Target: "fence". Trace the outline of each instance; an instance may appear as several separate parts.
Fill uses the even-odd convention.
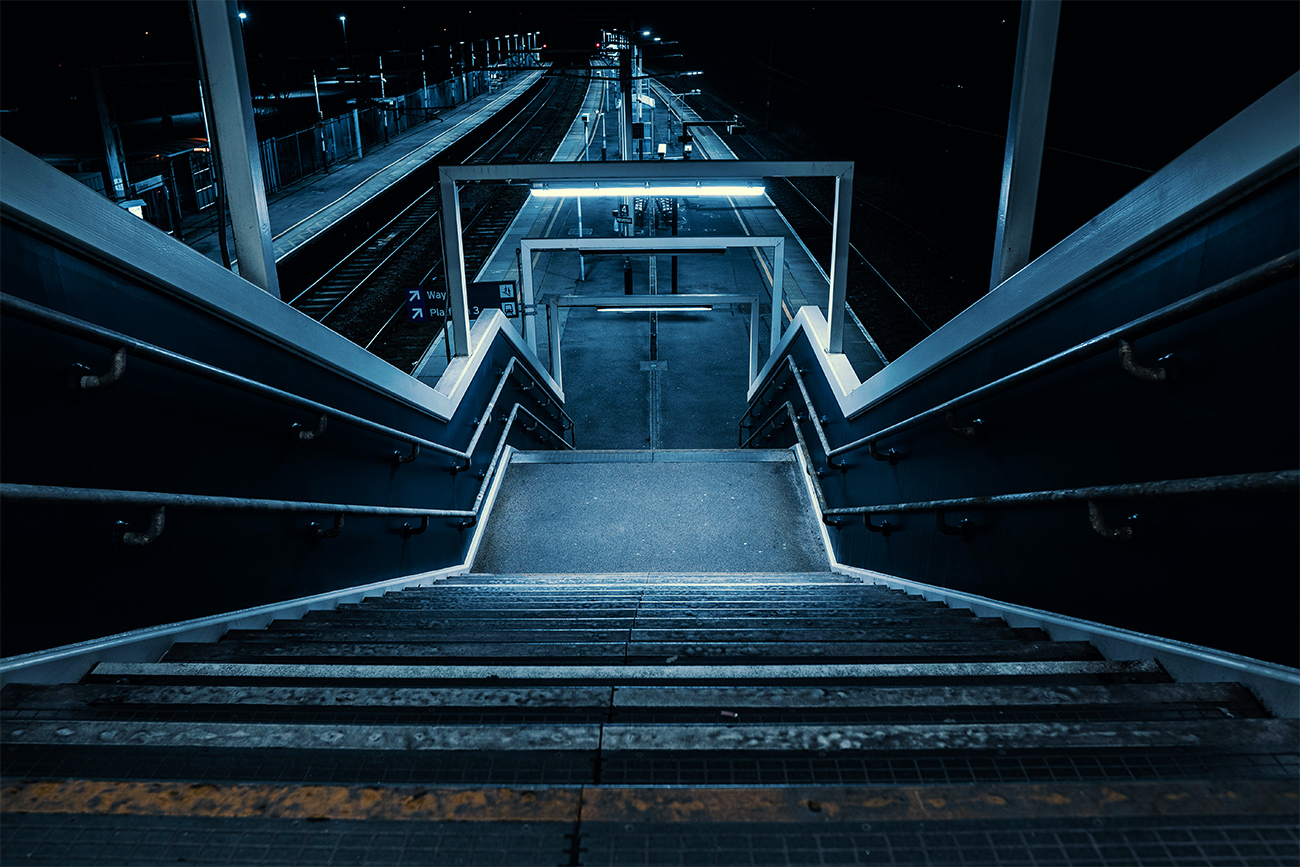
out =
[[[501,76],[479,71],[433,85],[328,119],[311,128],[261,142],[259,146],[265,189],[268,194],[343,161],[364,156],[366,152],[386,144],[391,138],[433,118],[436,109],[451,107],[492,89]]]

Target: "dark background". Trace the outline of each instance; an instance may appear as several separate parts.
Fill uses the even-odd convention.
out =
[[[703,76],[666,80],[673,89],[701,88],[800,158],[851,158],[857,163],[856,192],[951,255],[953,278],[978,292],[988,280],[1020,10],[1019,2],[660,2],[646,5],[587,2],[312,2],[248,0],[245,42],[259,132],[264,138],[305,127],[315,119],[311,73],[327,80],[342,66],[374,74],[384,52],[389,94],[417,87],[422,69],[432,84],[451,75],[463,41],[538,30],[551,58],[585,64],[584,51],[595,49],[601,28],[652,31],[644,50],[646,70],[666,74],[699,69]],[[1065,0],[1062,8],[1033,253],[1044,251],[1300,68],[1300,3],[1266,0],[1215,2]],[[159,148],[156,138],[194,136],[198,98],[188,6],[185,2],[41,2],[9,0],[0,5],[0,133],[34,153],[96,152],[99,132],[87,67],[112,65],[103,72],[128,150]],[[378,97],[377,82],[347,87],[321,86],[326,115],[343,111],[347,99]],[[340,14],[347,15],[347,52],[344,43]]]

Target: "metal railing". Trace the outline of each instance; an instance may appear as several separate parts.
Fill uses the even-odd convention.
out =
[[[177,493],[98,489],[0,483],[0,500],[22,503],[143,506],[155,509],[147,531],[130,531],[119,521],[119,540],[126,545],[146,545],[162,533],[166,509],[235,510],[257,512],[321,513],[335,515],[334,526],[310,525],[316,536],[331,537],[341,532],[344,515],[385,515],[421,518],[420,527],[403,524],[403,537],[423,533],[430,517],[462,517],[461,528],[472,527],[477,522],[485,496],[510,433],[522,414],[534,422],[525,429],[548,437],[561,448],[574,449],[573,422],[563,408],[513,356],[498,375],[496,386],[483,414],[475,420],[475,431],[466,449],[462,451],[219,368],[166,349],[5,294],[0,294],[0,313],[114,349],[110,366],[103,374],[95,374],[83,365],[74,365],[67,381],[72,390],[109,389],[125,377],[128,354],[250,394],[315,413],[314,425],[295,424],[290,427],[300,440],[313,440],[323,435],[330,418],[392,438],[411,447],[409,454],[395,449],[390,461],[397,466],[415,461],[423,448],[455,458],[448,469],[454,474],[469,468],[482,435],[492,421],[503,390],[516,372],[528,377],[518,385],[543,407],[556,404],[550,419],[560,421],[560,432],[555,431],[531,410],[516,401],[510,412],[499,419],[505,423],[490,465],[485,472],[472,510],[454,510],[230,497]]]
[[[118,521],[117,539],[126,546],[144,546],[155,540],[164,530],[166,509],[234,511],[261,513],[314,513],[332,515],[334,520],[330,527],[313,521],[307,529],[318,538],[333,538],[343,530],[345,515],[391,516],[421,518],[419,527],[404,522],[400,531],[404,539],[425,532],[432,517],[463,518],[457,525],[461,530],[473,527],[480,517],[486,493],[491,484],[509,435],[521,412],[534,420],[534,425],[525,429],[531,432],[541,430],[565,448],[573,449],[562,437],[519,403],[515,403],[510,413],[504,417],[505,424],[489,467],[484,473],[473,507],[468,510],[449,510],[402,506],[385,506],[248,498],[157,492],[78,488],[7,483],[0,483],[0,500],[10,503],[26,503],[42,505],[113,505],[154,508],[148,529],[142,532],[128,530],[125,522]]]
[[[813,403],[802,377],[802,372],[791,357],[787,356],[785,362],[800,391],[809,419],[813,425],[824,454],[830,455],[831,450],[821,419],[814,408]],[[753,409],[752,405],[738,424],[738,446],[745,449],[770,421],[772,417],[752,427],[754,431],[750,436],[742,441],[743,431],[751,427],[748,423]],[[774,366],[762,385],[755,394],[757,401],[767,406],[773,401],[762,399],[765,393],[774,383],[775,377],[783,370],[780,364]],[[831,466],[839,466],[832,462],[828,461]],[[784,386],[777,384],[778,390]]]
[[[871,515],[936,512],[939,529],[947,534],[968,534],[976,529],[964,518],[958,525],[948,526],[944,519],[944,512],[1066,503],[1087,502],[1091,525],[1103,538],[1132,539],[1135,533],[1134,527],[1110,528],[1101,516],[1099,502],[1120,500],[1165,498],[1176,496],[1234,493],[1290,493],[1300,490],[1300,469],[1273,472],[1242,474],[1038,491],[1021,493],[839,508],[823,510],[823,518],[828,524],[835,518],[846,516],[863,516],[867,529],[887,534],[896,528],[887,523],[875,525],[870,522]],[[1127,519],[1132,523],[1137,521],[1137,515]]]
[[[895,464],[899,456],[893,448],[883,453],[877,449],[877,441],[943,415],[952,431],[965,436],[977,433],[982,422],[978,419],[963,427],[955,422],[954,410],[969,403],[1007,391],[1013,387],[1116,347],[1121,366],[1129,375],[1146,382],[1167,382],[1177,359],[1161,358],[1166,367],[1144,367],[1133,361],[1131,341],[1271,286],[1296,273],[1300,251],[1293,251],[1049,357],[841,447],[830,449],[822,424],[793,358],[786,356],[787,367],[799,387],[809,419],[813,422],[829,466],[846,471],[846,462],[835,463],[833,458],[866,447],[874,458]],[[956,526],[945,524],[944,512],[1087,501],[1091,526],[1106,538],[1133,539],[1134,527],[1109,528],[1097,503],[1101,501],[1228,493],[1286,493],[1300,490],[1300,469],[1042,491],[828,509],[820,481],[825,470],[815,470],[799,423],[805,419],[788,401],[756,426],[740,447],[748,447],[765,430],[778,430],[789,420],[803,452],[824,524],[842,526],[841,518],[862,515],[867,529],[887,535],[894,529],[885,521],[880,525],[872,524],[870,515],[935,512],[938,530],[950,535],[967,535],[974,529],[966,518]],[[776,364],[756,393],[741,424],[742,433],[757,404],[771,405],[764,397],[784,368]]]
[[[1006,391],[1013,387],[1112,349],[1118,349],[1122,366],[1131,375],[1146,381],[1165,381],[1169,373],[1159,368],[1141,368],[1132,362],[1132,342],[1138,338],[1243,297],[1268,286],[1296,271],[1300,250],[1287,254],[1122,325],[1024,368],[831,451],[827,460],[867,446],[875,459],[897,462],[898,456],[893,449],[882,453],[875,446],[881,440],[941,416],[945,417],[958,433],[969,433],[972,426],[958,426],[949,415],[962,406]]]
[[[5,294],[0,294],[0,312],[111,348],[114,353],[109,371],[103,375],[92,375],[88,367],[78,366],[85,374],[74,377],[70,385],[75,389],[103,388],[120,380],[124,374],[127,355],[131,355],[252,394],[311,412],[317,417],[312,425],[296,424],[292,426],[299,439],[312,440],[322,435],[329,420],[334,419],[362,429],[389,437],[412,447],[410,455],[395,450],[392,457],[393,463],[410,463],[423,448],[464,461],[463,467],[454,461],[448,468],[453,474],[469,467],[473,448],[490,419],[490,413],[480,419],[469,448],[463,451],[370,420],[314,400],[253,380],[166,349]],[[513,358],[500,375],[494,402],[515,367]],[[572,431],[572,421],[557,404],[563,427]],[[529,374],[532,383],[527,389],[540,388],[538,381]]]

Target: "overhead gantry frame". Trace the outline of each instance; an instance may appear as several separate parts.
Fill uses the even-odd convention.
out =
[[[769,161],[711,160],[703,161],[676,161],[582,162],[443,166],[439,170],[444,250],[451,317],[451,333],[454,355],[469,355],[469,320],[462,235],[457,183],[473,181],[509,182],[518,184],[615,182],[645,184],[647,195],[655,195],[655,186],[701,184],[701,195],[707,195],[707,185],[768,177],[834,177],[835,189],[829,294],[827,310],[828,332],[824,337],[824,349],[831,353],[842,353],[845,316],[846,288],[853,168],[852,161]],[[658,246],[667,239],[656,238]],[[630,239],[620,239],[625,246]]]
[[[522,239],[520,243],[521,261],[521,298],[525,312],[521,319],[525,339],[533,350],[537,350],[537,332],[533,278],[532,254],[534,250],[562,251],[567,250],[600,253],[623,251],[637,255],[671,254],[742,248],[771,248],[773,252],[773,283],[771,292],[770,335],[769,351],[774,353],[779,342],[782,323],[783,272],[784,268],[784,238],[777,236],[677,236],[662,237],[583,239]],[[751,316],[749,355],[749,379],[751,386],[758,373],[758,297],[741,295],[682,295],[641,295],[581,303],[574,299],[562,300],[558,306],[606,306],[623,305],[668,312],[674,307],[692,304],[723,304],[751,302]],[[550,332],[551,374],[562,387],[558,318]]]

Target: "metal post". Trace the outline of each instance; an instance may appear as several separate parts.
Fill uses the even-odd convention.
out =
[[[1004,154],[1004,163],[990,285],[990,291],[1029,262],[1030,252],[1060,10],[1060,0],[1022,0],[1020,24],[1009,123]]]
[[[560,349],[560,319],[557,295],[550,295],[547,299],[548,323],[550,350],[551,375],[559,388],[563,389]]]
[[[621,96],[620,117],[620,160],[625,161],[631,159],[630,154],[632,135],[632,114],[631,110],[632,94],[632,63],[630,40],[628,46],[620,53],[620,92]],[[623,230],[619,233],[630,238],[634,233],[633,224],[621,224]],[[624,197],[627,213],[632,214],[632,198]]]
[[[536,306],[531,267],[524,268],[521,248],[516,248],[517,269],[520,276],[521,296],[521,327],[525,340],[535,354],[537,350],[536,321]]]
[[[674,254],[671,258],[671,294],[677,294],[678,290],[678,257]],[[672,200],[671,219],[671,233],[674,238],[678,235],[678,199],[675,195]]]
[[[578,226],[578,237],[580,241],[583,237],[582,212],[581,202],[582,204],[582,196],[576,196],[577,204]],[[579,251],[580,269],[580,279],[585,282],[585,260],[581,251]]]
[[[826,351],[830,353],[842,353],[845,318],[846,288],[850,232],[850,218],[852,198],[853,170],[851,166],[836,178],[836,196],[834,209],[830,283],[827,316],[829,326],[827,340]]]
[[[123,160],[119,131],[105,95],[98,67],[90,67],[90,74],[95,94],[105,152],[106,172],[106,192],[111,200],[127,199],[126,187],[128,182]]]
[[[785,238],[778,238],[776,244],[772,249],[772,340],[769,352],[776,352],[776,345],[781,342],[781,326],[785,324],[781,310],[785,293]]]
[[[444,264],[448,294],[448,309],[451,322],[448,331],[454,341],[454,355],[465,356],[469,354],[468,324],[469,320],[461,229],[461,218],[455,181],[448,177],[444,166],[440,171],[440,191],[444,252]]]
[[[191,0],[191,7],[201,43],[201,68],[210,89],[224,183],[223,190],[230,204],[231,221],[240,273],[246,279],[278,298],[280,294],[260,161],[255,158],[258,146],[236,3],[232,0],[220,3]]]

